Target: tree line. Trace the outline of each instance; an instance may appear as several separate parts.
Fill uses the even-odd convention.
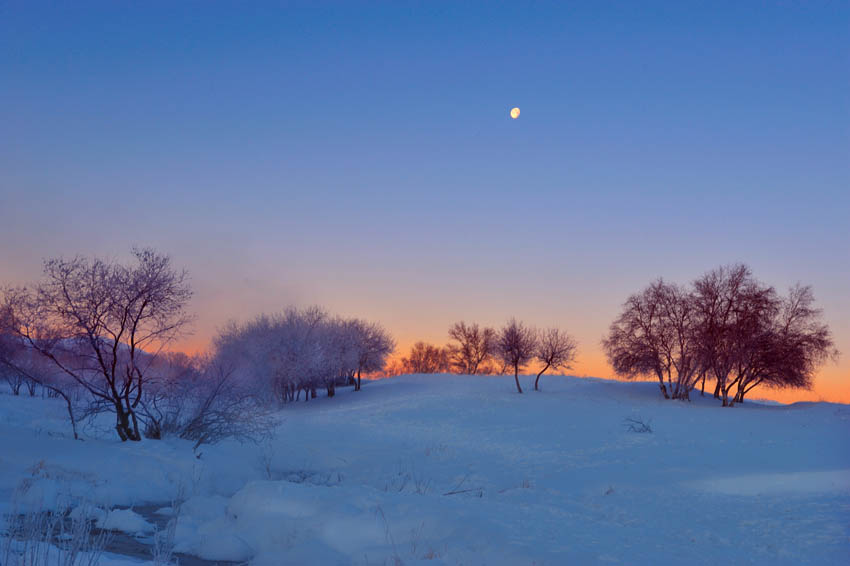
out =
[[[810,388],[817,369],[825,362],[838,356],[828,326],[821,320],[822,312],[814,306],[814,296],[810,286],[795,285],[783,296],[776,289],[757,280],[747,265],[737,264],[712,270],[685,287],[658,279],[639,292],[629,296],[602,343],[609,362],[617,374],[625,378],[646,377],[657,378],[663,398],[687,399],[699,383],[703,395],[707,379],[715,384],[714,397],[722,400],[723,407],[744,401],[746,395],[759,386],[775,387]]]
[[[389,373],[396,375],[414,373],[454,373],[468,375],[506,374],[511,369],[514,374],[517,391],[523,393],[517,374],[530,363],[537,362],[539,369],[534,382],[534,389],[539,391],[539,382],[542,375],[549,370],[555,371],[569,369],[575,359],[577,351],[577,342],[571,335],[558,328],[538,330],[512,318],[501,329],[480,326],[476,323],[468,324],[464,321],[454,323],[448,330],[449,342],[446,346],[437,346],[420,341],[415,343],[407,356],[403,357],[390,367]]]
[[[335,316],[320,307],[288,308],[279,314],[261,315],[245,323],[231,322],[219,331],[208,353],[192,356],[167,351],[169,346],[189,331],[193,318],[187,308],[192,295],[187,273],[174,267],[169,257],[150,249],[134,249],[130,263],[80,257],[45,261],[42,279],[31,287],[5,287],[0,296],[0,376],[7,380],[13,393],[43,391],[64,401],[75,438],[78,420],[109,412],[115,419],[115,432],[123,442],[174,435],[202,444],[228,437],[251,439],[269,433],[273,410],[286,403],[316,398],[321,389],[331,398],[342,384],[360,391],[362,376],[385,371],[390,374],[452,372],[471,375],[513,373],[518,394],[523,392],[518,376],[529,364],[536,363],[535,391],[544,372],[570,369],[578,351],[575,339],[558,327],[539,330],[513,318],[498,329],[458,321],[449,328],[446,347],[416,342],[407,356],[385,369],[396,342],[377,322]],[[740,402],[757,386],[810,388],[816,370],[827,360],[838,355],[809,286],[795,286],[785,296],[757,280],[744,264],[714,269],[686,287],[659,279],[628,298],[602,343],[614,372],[625,378],[648,377],[657,379],[664,398],[687,399],[699,384],[704,395],[706,380],[715,384],[714,394],[727,407]]]

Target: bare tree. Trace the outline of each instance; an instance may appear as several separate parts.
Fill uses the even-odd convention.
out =
[[[663,397],[687,399],[699,376],[699,359],[695,329],[695,312],[690,294],[685,289],[659,279],[637,294],[631,296],[626,302],[622,313],[611,326],[602,344],[607,356],[616,373],[627,378],[632,378],[642,375],[651,375],[657,377]]]
[[[420,374],[430,374],[447,372],[449,368],[449,364],[448,353],[446,349],[419,341],[412,346],[409,355],[401,359],[400,364],[401,373]]]
[[[661,342],[664,365],[671,390],[671,394],[674,399],[689,399],[690,392],[695,386],[699,376],[699,367],[698,344],[695,331],[696,325],[696,317],[692,297],[688,290],[676,284],[662,284],[658,283],[654,288],[660,305],[665,330],[662,334]]]
[[[484,368],[486,362],[495,352],[497,335],[492,328],[482,328],[476,323],[468,325],[462,321],[451,326],[448,333],[450,340],[456,342],[449,345],[449,358],[451,365],[457,373],[472,375],[480,373]]]
[[[268,436],[274,427],[275,422],[271,412],[264,408],[262,401],[248,383],[239,381],[235,368],[220,358],[210,358],[204,365],[202,370],[193,381],[184,381],[180,383],[183,394],[179,396],[185,409],[179,414],[178,426],[175,432],[182,438],[193,441],[195,449],[204,444],[214,444],[226,438],[256,442]]]
[[[821,310],[814,307],[814,296],[810,287],[797,285],[791,288],[787,296],[782,298],[769,326],[755,343],[757,350],[736,380],[737,386],[735,397],[729,404],[743,402],[745,395],[760,384],[775,387],[810,388],[816,370],[829,359],[837,359],[839,354],[835,347],[828,326],[821,321]]]
[[[193,395],[198,393],[196,387],[200,382],[207,360],[202,356],[190,356],[181,352],[163,352],[150,362],[147,380],[138,411],[144,422],[143,435],[148,438],[160,439],[169,434],[178,434],[180,430]]]
[[[535,353],[535,358],[542,366],[535,379],[534,390],[539,390],[538,384],[541,376],[549,369],[557,370],[570,368],[576,356],[577,344],[574,338],[557,328],[551,328],[540,333]]]
[[[94,410],[107,410],[116,414],[116,432],[122,440],[139,441],[141,437],[137,410],[145,390],[150,355],[145,355],[145,349],[154,354],[185,332],[192,318],[185,310],[191,295],[186,272],[174,270],[169,257],[148,249],[133,249],[135,263],[127,265],[105,260],[77,257],[71,260],[54,259],[44,262],[44,279],[33,290],[21,289],[8,290],[4,295],[4,305],[13,318],[12,330],[31,347],[47,359],[88,393]]]
[[[525,326],[520,322],[512,318],[502,329],[498,336],[496,347],[498,357],[507,365],[513,368],[515,376],[515,381],[518,393],[523,393],[518,378],[518,371],[534,358],[537,345],[537,333],[531,328]]]
[[[712,376],[716,384],[714,396],[722,400],[723,406],[730,405],[730,393],[739,382],[758,368],[765,365],[771,341],[771,326],[780,309],[780,301],[774,288],[761,283],[754,278],[749,268],[741,263],[712,270],[694,282],[694,303],[698,318],[696,329],[701,371]]]
[[[629,378],[645,375],[651,375],[657,377],[662,395],[666,398],[670,398],[664,379],[664,365],[662,361],[661,336],[664,330],[660,306],[656,300],[656,295],[650,286],[638,293],[630,296],[624,304],[622,312],[612,324],[607,335],[602,342],[606,355],[616,374]]]

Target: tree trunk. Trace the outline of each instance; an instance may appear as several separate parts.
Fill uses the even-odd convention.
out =
[[[701,397],[702,396],[704,396],[705,387],[706,375],[704,372],[702,375]]]
[[[667,375],[667,379],[670,396],[671,397],[665,397],[668,398],[675,397],[674,388],[673,390],[672,376],[670,371],[668,368]]]
[[[518,379],[518,367],[519,366],[515,365],[515,380],[518,393],[522,394],[523,392],[521,388],[520,383]]]
[[[310,394],[311,398],[315,399],[316,397],[317,399],[317,391],[315,387],[311,387]]]
[[[128,441],[127,431],[126,433],[126,427],[122,421],[121,408],[116,409],[116,430],[122,442]]]
[[[71,423],[74,438],[76,441],[79,437],[77,432],[76,421],[73,411],[73,408],[69,397],[63,393],[61,395],[64,399],[66,403],[66,406]]]
[[[662,394],[665,399],[669,399],[670,398],[666,387],[662,376],[660,374],[659,377],[659,384]]]
[[[539,391],[538,384],[540,378],[543,373],[549,368],[550,364],[546,363],[548,364],[537,374],[534,385],[534,389],[535,391]]]
[[[132,422],[132,435],[131,440],[136,441],[141,441],[142,437],[139,429],[139,425],[137,416],[134,410],[130,409],[130,415]]]
[[[739,383],[737,391],[734,400],[735,403],[742,403],[744,398],[745,390],[745,386],[740,383]]]
[[[355,387],[355,391],[360,391],[361,389],[361,370],[362,369],[358,368],[356,382]]]
[[[134,441],[140,441],[141,439],[138,429],[138,423],[135,414],[130,410],[124,408],[120,403],[116,403],[116,430],[122,442],[127,440]]]
[[[716,399],[720,399],[721,383],[720,379],[718,379],[717,382],[713,397]]]

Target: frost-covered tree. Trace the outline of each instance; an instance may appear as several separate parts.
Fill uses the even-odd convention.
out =
[[[535,390],[539,390],[538,384],[541,376],[549,369],[556,371],[563,369],[569,369],[576,356],[577,344],[574,338],[565,332],[557,328],[551,328],[539,333],[534,359],[539,363],[541,368],[537,374],[534,386]]]
[[[242,325],[232,323],[221,331],[214,344],[216,357],[227,361],[244,380],[250,381],[270,399],[283,403],[298,400],[303,392],[306,400],[315,398],[318,388],[325,388],[328,396],[334,396],[338,385],[352,382],[357,386],[362,373],[381,370],[394,346],[392,339],[379,325],[360,320],[332,317],[318,306],[305,309],[289,308],[279,315],[263,315]]]
[[[535,330],[512,318],[501,330],[496,340],[496,353],[506,366],[513,368],[515,377],[515,381],[518,393],[523,392],[518,379],[518,373],[524,366],[534,358],[537,342],[537,334]]]
[[[395,349],[395,342],[389,334],[380,324],[359,319],[354,319],[347,323],[354,335],[355,347],[357,354],[357,369],[355,387],[356,392],[361,389],[361,374],[378,372],[384,369],[389,356]]]

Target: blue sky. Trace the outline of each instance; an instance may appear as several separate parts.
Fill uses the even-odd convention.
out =
[[[195,348],[227,319],[309,302],[383,321],[404,345],[418,337],[442,342],[449,323],[462,317],[496,325],[512,314],[540,325],[561,324],[574,332],[583,346],[586,373],[605,373],[597,342],[625,296],[659,275],[685,282],[722,263],[746,261],[763,280],[783,288],[797,281],[812,284],[846,358],[825,373],[833,380],[850,375],[850,252],[850,72],[850,5],[846,2],[820,3],[441,3],[72,3],[8,2],[0,5],[0,268],[13,283],[35,278],[43,257],[77,253],[121,255],[133,244],[157,246],[193,272],[199,316]],[[519,120],[507,117],[512,106],[523,109]]]

